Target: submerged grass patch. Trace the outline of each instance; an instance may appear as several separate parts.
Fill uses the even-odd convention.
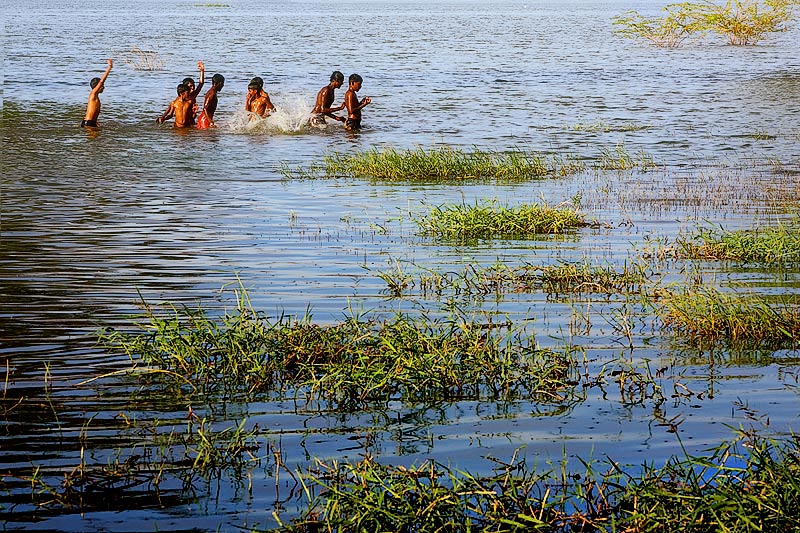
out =
[[[665,298],[662,318],[666,327],[687,335],[695,343],[723,341],[734,343],[756,343],[778,348],[797,348],[800,337],[800,301],[795,297],[787,297],[777,300],[768,300],[762,296],[729,294],[710,287],[696,292],[687,291],[669,296]]]
[[[0,487],[24,484],[31,489],[31,504],[39,509],[71,509],[83,512],[117,510],[127,505],[163,505],[164,500],[177,499],[176,503],[204,483],[221,477],[224,472],[228,478],[239,481],[244,477],[243,472],[268,461],[268,455],[258,456],[262,449],[258,428],[245,429],[246,419],[235,425],[220,429],[207,418],[200,418],[190,411],[190,416],[174,425],[162,424],[158,421],[141,423],[120,414],[126,423],[120,434],[129,434],[132,443],[125,447],[119,447],[108,453],[96,453],[83,441],[87,453],[80,453],[80,461],[75,467],[62,465],[43,467],[32,465],[28,472],[5,472],[0,475]],[[91,420],[86,422],[83,431],[89,431]]]
[[[102,333],[101,340],[109,349],[127,352],[133,364],[131,371],[200,397],[250,397],[277,392],[311,400],[328,402],[335,407],[347,409],[373,402],[397,399],[409,402],[437,402],[461,399],[568,401],[575,393],[577,368],[569,349],[562,352],[537,348],[532,338],[519,332],[456,317],[440,321],[398,314],[388,319],[353,317],[332,325],[316,325],[307,320],[282,317],[274,321],[252,310],[245,300],[240,298],[236,309],[216,318],[203,310],[147,307],[138,330],[128,332],[109,330]]]
[[[282,170],[286,177],[302,176],[307,177],[319,175],[326,177],[365,177],[388,181],[456,181],[478,179],[516,180],[539,179],[566,175],[582,170],[584,165],[570,159],[518,149],[498,151],[474,149],[469,151],[448,146],[427,148],[422,147],[402,150],[389,147],[326,155],[322,164],[304,171],[292,171],[284,166]]]
[[[749,230],[731,231],[713,228],[701,229],[689,237],[678,240],[679,255],[686,258],[708,260],[724,260],[766,264],[787,263],[800,263],[800,224],[787,225],[781,225],[774,227],[758,228]]]
[[[648,124],[642,124],[631,121],[618,123],[611,123],[601,120],[593,123],[580,123],[573,125],[570,129],[583,132],[592,133],[628,132],[633,132],[651,129],[653,127]]]
[[[650,170],[656,168],[656,164],[651,156],[643,151],[636,153],[631,153],[623,145],[618,145],[614,148],[604,148],[601,152],[599,160],[595,164],[596,168],[600,170],[608,170],[621,171],[637,169],[644,171]]]
[[[583,214],[571,205],[563,207],[544,204],[520,204],[515,206],[501,205],[494,201],[478,201],[474,205],[460,204],[434,206],[428,214],[414,219],[422,235],[461,240],[465,239],[502,237],[515,238],[530,238],[544,234],[556,234],[587,225]]]
[[[661,468],[647,463],[632,473],[624,471],[616,462],[585,464],[585,472],[570,473],[557,467],[543,472],[514,457],[508,464],[494,459],[495,467],[491,475],[477,476],[431,460],[410,468],[380,464],[370,456],[355,464],[321,463],[304,477],[322,490],[310,501],[304,515],[279,530],[297,532],[326,531],[439,531],[470,532],[523,531],[562,532],[583,531],[685,531],[689,532],[736,531],[796,531],[800,526],[800,450],[796,439],[780,443],[757,437],[742,437],[737,441],[725,444],[703,456],[674,457]]]
[[[549,294],[582,293],[625,293],[641,290],[643,285],[649,283],[643,265],[625,265],[620,271],[612,266],[594,266],[586,262],[561,262],[551,265],[536,266],[528,263],[516,266],[499,263],[485,267],[473,265],[466,266],[463,272],[443,272],[426,269],[412,274],[405,271],[396,260],[393,268],[378,272],[378,277],[387,283],[387,293],[398,298],[416,290],[424,296],[431,295],[439,297],[445,294],[457,296],[481,296],[490,294],[519,293],[542,291]]]

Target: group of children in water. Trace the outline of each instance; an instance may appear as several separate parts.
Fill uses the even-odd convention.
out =
[[[202,108],[197,106],[197,98],[205,82],[203,62],[198,62],[199,82],[196,86],[193,78],[187,77],[177,87],[177,97],[169,105],[164,113],[155,120],[160,124],[174,117],[174,127],[179,128],[195,127],[199,129],[215,128],[214,117],[218,102],[217,94],[224,88],[225,78],[220,74],[215,74],[212,78],[212,85],[205,95]],[[344,123],[344,128],[350,131],[361,129],[361,110],[371,102],[370,96],[358,100],[357,93],[361,88],[363,80],[357,73],[349,76],[349,86],[345,94],[344,103],[339,106],[333,107],[335,91],[344,84],[344,74],[335,70],[330,77],[330,83],[319,90],[309,121],[309,125],[318,127],[326,124],[326,117]],[[245,106],[245,110],[256,116],[264,118],[276,110],[263,86],[263,78],[255,77],[249,82]],[[97,121],[101,108],[99,94],[103,92],[105,82],[113,66],[113,60],[108,58],[108,66],[101,77],[92,79],[90,83],[91,90],[89,95],[85,117],[80,127],[98,127]],[[347,108],[347,117],[334,115],[334,113]]]

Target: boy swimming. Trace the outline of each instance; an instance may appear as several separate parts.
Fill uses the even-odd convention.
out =
[[[98,127],[97,120],[101,110],[101,102],[98,95],[104,91],[104,84],[113,66],[113,59],[108,59],[106,69],[102,76],[93,78],[90,82],[91,89],[89,94],[85,116],[81,123],[81,127]]]
[[[216,126],[213,120],[214,114],[216,110],[218,102],[217,93],[224,87],[224,77],[220,74],[215,74],[212,78],[212,86],[207,92],[204,99],[203,108],[197,120],[197,128],[200,129],[212,128]]]

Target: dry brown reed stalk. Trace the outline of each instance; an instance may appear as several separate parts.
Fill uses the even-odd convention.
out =
[[[122,54],[125,56],[125,63],[135,70],[148,71],[159,71],[164,70],[165,65],[164,61],[158,52],[154,50],[144,50],[136,46],[134,46]]]

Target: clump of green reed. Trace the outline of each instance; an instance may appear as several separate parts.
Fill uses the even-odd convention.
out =
[[[476,201],[475,205],[459,204],[434,206],[427,215],[414,218],[421,234],[427,236],[435,236],[447,239],[461,240],[479,238],[530,238],[545,234],[557,234],[588,225],[583,214],[570,205],[564,207],[539,204],[500,205],[495,201]]]
[[[476,149],[468,151],[448,146],[427,148],[421,147],[403,150],[387,147],[344,153],[335,153],[325,156],[324,163],[308,171],[300,170],[297,174],[284,166],[283,172],[286,177],[297,175],[307,177],[315,173],[328,177],[364,177],[388,181],[454,181],[480,179],[515,180],[540,179],[571,174],[584,168],[579,162],[519,149],[496,151]]]
[[[695,533],[721,531],[796,531],[800,526],[800,450],[797,439],[778,442],[750,435],[724,444],[702,456],[673,457],[661,468],[648,463],[628,473],[610,459],[606,472],[597,472],[597,464],[584,463],[585,471],[572,473],[562,468],[541,472],[515,457],[507,464],[494,459],[493,474],[481,477],[432,461],[408,468],[381,464],[369,456],[357,464],[321,463],[304,477],[323,489],[310,503],[304,514],[289,525],[281,524],[280,531],[307,532],[323,530],[333,531],[395,531],[512,532],[535,531],[551,532],[596,531],[683,531]]]
[[[139,330],[128,332],[108,330],[100,338],[109,349],[125,351],[133,362],[132,374],[182,388],[188,394],[209,398],[216,395],[244,397],[291,390],[311,401],[325,401],[345,409],[376,401],[399,400],[437,402],[464,398],[502,400],[520,398],[548,401],[567,401],[575,396],[576,364],[569,349],[562,352],[537,348],[531,337],[458,317],[436,320],[399,314],[387,319],[353,317],[328,326],[284,317],[274,321],[254,311],[241,297],[236,309],[215,317],[202,310],[148,307],[138,324]]]
[[[589,514],[571,509],[571,496],[578,494],[583,487],[594,511],[607,513],[605,502],[593,492],[594,482],[587,479],[585,485],[573,478],[566,476],[558,477],[551,471],[541,473],[514,458],[508,465],[494,459],[496,466],[491,475],[479,477],[430,460],[411,468],[382,465],[370,456],[356,464],[320,463],[305,477],[322,487],[322,494],[310,502],[308,510],[290,525],[282,525],[281,531],[305,532],[318,531],[320,527],[330,531],[439,531],[458,532],[523,531],[549,531],[566,530],[587,521]]]
[[[747,230],[734,231],[712,228],[701,229],[692,235],[678,240],[679,256],[692,259],[737,261],[768,264],[800,262],[800,224],[793,224]]]
[[[569,293],[626,293],[641,290],[642,286],[649,283],[649,278],[642,265],[633,265],[625,264],[621,271],[611,266],[594,266],[586,262],[560,262],[557,264],[539,267],[539,275],[543,290],[550,294]]]
[[[651,156],[642,151],[636,154],[631,154],[623,145],[618,145],[613,149],[606,147],[602,149],[599,160],[596,162],[595,167],[600,170],[612,170],[621,171],[637,169],[644,171],[651,170],[657,166]]]
[[[727,443],[714,450],[708,456],[675,458],[662,467],[647,466],[642,473],[635,476],[626,475],[628,482],[618,504],[618,523],[627,527],[626,531],[744,532],[755,531],[800,531],[800,451],[797,438],[781,443],[758,437],[747,437],[733,443]]]
[[[386,282],[388,293],[394,297],[401,297],[417,289],[423,296],[432,295],[439,297],[446,293],[455,296],[482,296],[490,294],[519,293],[543,291],[549,294],[582,293],[626,293],[640,290],[650,281],[643,265],[624,265],[621,271],[612,266],[594,266],[587,262],[561,262],[551,265],[538,266],[527,263],[516,266],[499,263],[485,267],[474,265],[467,265],[462,272],[440,272],[429,268],[411,274],[395,261],[391,269],[377,272],[377,276]]]
[[[713,288],[704,288],[696,291],[687,291],[666,296],[663,303],[662,319],[666,327],[688,336],[693,343],[713,342],[722,341],[732,343],[753,343],[776,347],[796,348],[800,337],[800,301],[792,297],[770,300],[762,296],[725,293]]]

